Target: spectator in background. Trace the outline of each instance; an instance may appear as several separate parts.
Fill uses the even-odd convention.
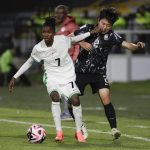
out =
[[[116,29],[126,29],[127,27],[127,23],[124,17],[122,16],[120,16],[116,22],[114,24],[113,28]]]
[[[142,5],[142,6],[138,8],[135,19],[136,28],[139,29],[150,29],[150,12],[148,11],[147,10],[145,5]]]
[[[42,12],[41,10],[37,10],[31,17],[27,23],[28,27],[34,28],[33,29],[35,35],[36,41],[37,44],[40,40],[41,42],[41,28],[44,21],[45,16]]]
[[[120,15],[117,21],[115,22],[113,26],[114,30],[126,29],[125,28],[127,27],[127,23],[124,17]],[[119,53],[123,53],[123,51],[121,45],[114,45],[111,50],[111,53],[116,53],[114,54]]]
[[[10,36],[6,38],[5,41],[5,46],[3,47],[4,49],[3,53],[1,53],[0,58],[0,86],[8,85],[9,82],[12,76],[17,70],[16,66],[13,63],[13,57],[14,57],[16,53],[16,49],[14,47],[12,41],[11,43],[11,38]],[[22,82],[23,85],[30,86],[31,84],[27,77],[26,78],[25,74],[23,74],[20,79],[19,81]]]
[[[150,13],[146,10],[146,6],[144,5],[143,5],[139,7],[136,14],[135,18],[134,22],[135,20],[135,29],[139,30],[143,30],[150,29]],[[149,34],[144,34],[140,33],[142,34],[138,34],[137,38],[137,42],[139,39],[139,41],[143,40],[144,41],[148,41],[146,42],[147,48],[148,50],[150,46],[149,45],[150,40],[148,39],[150,39]],[[140,50],[132,53],[135,54],[142,54],[146,53],[146,49],[144,49]]]
[[[66,35],[66,36],[70,34],[75,31],[78,27],[78,26],[75,21],[75,17],[74,19],[73,17],[68,15],[69,11],[67,6],[63,5],[58,5],[55,9],[56,28],[56,35]],[[69,50],[69,54],[71,57],[73,61],[74,62],[75,62],[79,53],[79,45],[73,45]],[[68,109],[67,101],[64,98],[63,102],[64,100],[64,110],[61,115],[61,119],[65,120],[66,119],[72,119],[72,117],[71,117],[69,112]]]

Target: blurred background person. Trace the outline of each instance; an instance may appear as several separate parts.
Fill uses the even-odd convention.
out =
[[[68,6],[62,5],[58,5],[55,9],[56,26],[56,34],[59,35],[68,35],[75,31],[77,28],[78,30],[78,26],[75,21],[75,18],[69,15],[69,10]],[[74,45],[70,48],[69,53],[73,61],[74,62],[75,62],[79,53],[79,45]],[[68,105],[66,100],[65,99],[63,100],[64,104],[64,110],[61,115],[61,119],[65,120],[65,119],[69,120],[67,119],[72,119],[72,118],[68,110]]]
[[[28,27],[32,28],[33,32],[34,30],[35,38],[36,42],[34,43],[36,43],[40,42],[42,38],[41,37],[41,28],[43,24],[46,17],[48,17],[48,14],[46,10],[45,12],[45,9],[40,8],[42,9],[37,9],[31,16],[29,20],[27,22]]]
[[[11,40],[11,36],[9,36],[4,39],[4,44],[5,42],[3,49],[4,49],[1,54],[0,57],[0,86],[3,86],[8,85],[9,82],[12,76],[17,70],[17,68],[13,62],[13,59],[16,54],[16,49],[15,49],[13,44]],[[20,79],[19,81],[24,85],[26,86],[30,86],[31,84],[31,83],[28,79],[25,74],[23,74]]]

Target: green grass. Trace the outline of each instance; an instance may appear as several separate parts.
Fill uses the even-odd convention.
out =
[[[88,86],[85,92],[85,96],[81,97],[81,103],[83,107],[83,118],[87,125],[89,132],[89,137],[86,143],[77,143],[74,137],[75,129],[75,125],[73,121],[63,121],[62,123],[65,136],[64,143],[57,143],[53,142],[55,135],[55,128],[49,125],[54,125],[53,120],[50,109],[51,105],[48,95],[44,86],[23,87],[20,86],[16,87],[14,93],[10,94],[7,87],[0,88],[0,150],[13,150],[11,149],[20,150],[53,150],[51,149],[60,150],[69,150],[73,149],[84,150],[132,150],[136,149],[139,150],[150,150],[150,80],[146,81],[135,82],[125,83],[113,83],[111,86],[111,95],[112,101],[116,109],[117,118],[118,124],[118,128],[122,131],[122,136],[118,141],[113,141],[111,135],[107,132],[110,132],[110,128],[105,117],[103,109],[99,110],[85,110],[84,108],[90,107],[94,108],[99,107],[103,108],[98,96],[91,94],[91,90]],[[30,126],[30,122],[41,124],[43,124],[47,134],[46,140],[41,144],[32,144],[27,141],[26,132],[29,126]],[[126,110],[118,110],[119,107],[126,108]],[[10,121],[19,121],[19,123],[15,123]],[[139,128],[138,126],[142,126],[144,128]],[[140,139],[136,139],[137,136]],[[70,127],[72,128],[65,128]]]

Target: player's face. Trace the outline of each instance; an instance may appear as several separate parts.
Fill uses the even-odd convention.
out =
[[[55,33],[53,29],[54,28],[52,28],[48,26],[44,26],[42,29],[42,37],[47,45],[49,45],[53,40]]]
[[[103,34],[108,32],[108,31],[112,29],[112,25],[109,23],[107,19],[103,18],[104,19],[99,20],[98,25],[99,25],[101,30]]]
[[[66,13],[64,9],[57,9],[55,12],[56,25],[57,24],[62,23],[64,19],[65,19],[67,14]]]

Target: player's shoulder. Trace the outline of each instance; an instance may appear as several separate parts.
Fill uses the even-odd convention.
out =
[[[54,38],[56,39],[60,39],[65,37],[65,35],[55,35]]]
[[[63,35],[55,35],[54,38],[54,44],[55,46],[59,46],[63,44],[64,45],[72,40],[71,39],[71,38],[67,36]]]
[[[109,33],[110,36],[116,38],[122,38],[118,33],[113,30],[110,30]]]
[[[109,32],[106,37],[106,35],[104,36],[105,40],[108,36],[109,41],[113,42],[114,43],[121,44],[125,39],[123,37],[113,30],[109,31]]]
[[[65,40],[67,37],[68,39],[68,36],[62,35],[55,35],[54,37],[54,41],[58,43]]]
[[[36,51],[42,51],[47,50],[47,47],[43,39],[42,41],[41,41],[34,46],[33,50]]]

